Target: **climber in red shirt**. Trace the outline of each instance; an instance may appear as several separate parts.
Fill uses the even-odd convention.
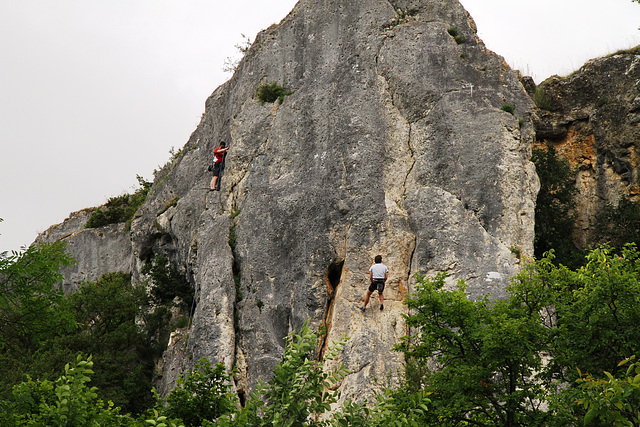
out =
[[[218,190],[217,184],[221,172],[224,156],[228,150],[224,141],[221,141],[219,147],[214,150],[215,157],[213,163],[213,177],[210,186],[210,190],[213,191]]]

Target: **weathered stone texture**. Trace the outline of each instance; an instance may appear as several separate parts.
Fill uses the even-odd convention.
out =
[[[327,343],[346,333],[350,338],[340,358],[352,372],[342,383],[343,397],[362,399],[374,391],[373,379],[396,375],[403,359],[390,349],[407,331],[402,315],[406,310],[402,300],[413,288],[415,274],[450,273],[450,283],[466,279],[471,298],[491,293],[494,298],[504,297],[508,278],[516,272],[520,261],[513,253],[532,254],[534,205],[539,182],[529,158],[534,135],[530,117],[531,101],[516,76],[502,58],[487,50],[476,35],[473,20],[457,1],[302,0],[281,23],[260,33],[231,80],[218,88],[206,102],[205,115],[179,156],[158,173],[152,190],[131,230],[134,275],[158,251],[167,254],[197,287],[197,303],[187,345],[175,343],[167,354],[162,389],[169,390],[181,369],[191,367],[201,356],[239,367],[238,388],[248,390],[260,379],[266,379],[284,351],[284,336],[308,319],[329,329]],[[375,294],[366,313],[359,312],[368,283],[368,268],[379,253],[390,270],[384,311],[380,311]],[[207,192],[210,175],[204,171],[220,139],[230,144],[221,192]],[[258,85],[274,81],[293,91],[281,104],[259,104],[255,95]],[[453,27],[465,41],[459,44],[449,32]],[[507,103],[516,107],[513,115],[500,109]]]
[[[541,83],[538,88],[538,95],[544,109],[538,109],[535,122],[538,145],[542,147],[548,142],[552,143],[559,154],[565,156],[578,171],[577,186],[579,191],[577,208],[579,233],[575,238],[580,245],[587,245],[595,217],[606,203],[616,206],[622,195],[640,201],[640,82],[640,55],[630,52],[592,60],[568,77],[562,78],[554,76]]]
[[[95,281],[105,273],[121,271],[131,273],[133,259],[131,241],[129,234],[124,224],[115,224],[106,226],[99,229],[85,229],[84,226],[91,213],[92,209],[86,209],[81,211],[72,213],[69,218],[62,223],[51,227],[37,238],[35,242],[52,242],[61,240],[65,243],[67,252],[75,258],[76,262],[70,266],[60,270],[64,277],[62,288],[66,293],[74,292],[86,281]]]

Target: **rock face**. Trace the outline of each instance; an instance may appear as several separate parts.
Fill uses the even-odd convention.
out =
[[[545,108],[538,110],[535,121],[537,141],[543,147],[548,141],[553,144],[559,154],[563,154],[578,171],[577,186],[579,190],[577,211],[580,231],[575,240],[583,246],[587,243],[597,214],[606,203],[616,206],[622,195],[636,201],[640,200],[640,79],[640,50],[635,50],[589,61],[582,68],[566,78],[552,77],[541,83],[537,89],[538,104]]]
[[[394,378],[403,360],[390,349],[408,331],[403,321],[403,297],[413,289],[415,274],[450,273],[449,284],[466,279],[471,298],[491,293],[496,299],[504,296],[508,278],[519,269],[518,253],[528,256],[533,253],[534,205],[539,182],[529,158],[534,132],[530,114],[532,103],[513,70],[497,55],[487,50],[477,37],[473,20],[456,0],[340,0],[325,2],[302,0],[282,22],[261,32],[230,80],[215,91],[207,101],[203,119],[179,155],[157,175],[152,190],[133,225],[121,254],[130,261],[120,266],[138,277],[140,267],[156,253],[165,253],[197,286],[196,305],[188,341],[173,345],[165,357],[162,391],[170,389],[181,369],[190,368],[202,356],[239,367],[237,387],[243,393],[268,376],[283,353],[285,335],[306,321],[328,327],[326,344],[346,333],[350,338],[340,357],[352,373],[341,384],[343,398],[361,399],[374,391],[373,378]],[[368,285],[368,268],[379,253],[391,271],[382,312],[375,294],[365,314],[359,311]],[[205,170],[220,139],[231,144],[220,192],[208,192],[210,176]],[[256,88],[272,81],[294,92],[275,104],[256,102]],[[66,239],[83,246],[79,234]],[[96,273],[108,272],[94,259]],[[110,248],[96,256],[113,256]]]
[[[131,272],[133,259],[131,240],[124,224],[114,224],[96,229],[85,229],[84,226],[89,218],[92,210],[87,209],[72,213],[63,223],[51,227],[37,238],[35,242],[54,241],[62,240],[66,242],[66,251],[74,257],[76,262],[70,266],[63,268],[61,272],[65,278],[62,288],[65,293],[75,292],[84,281],[95,281],[105,273],[122,271]]]

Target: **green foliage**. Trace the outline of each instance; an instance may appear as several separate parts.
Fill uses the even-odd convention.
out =
[[[59,347],[68,349],[73,352],[81,352],[92,355],[96,365],[95,383],[104,398],[111,400],[128,412],[141,413],[152,403],[151,389],[154,364],[154,358],[163,350],[153,340],[147,328],[139,322],[144,315],[148,303],[145,289],[131,284],[130,275],[122,273],[113,273],[102,276],[96,283],[86,283],[75,293],[69,296],[70,308],[81,328],[79,333],[62,337],[55,342]],[[52,358],[50,354],[46,357]]]
[[[501,108],[501,110],[509,113],[513,115],[515,110],[515,106],[511,104],[503,104]]]
[[[584,409],[575,403],[582,394],[573,387],[580,371],[601,377],[607,372],[614,372],[618,361],[638,352],[637,338],[640,333],[640,266],[639,255],[634,246],[627,246],[618,254],[612,254],[609,248],[599,248],[589,252],[586,265],[576,270],[554,265],[553,254],[547,254],[544,258],[529,266],[519,274],[510,289],[511,300],[529,307],[532,312],[544,314],[544,324],[549,329],[544,351],[549,357],[549,362],[540,375],[546,378],[550,392],[556,386],[556,394],[548,399],[559,416],[569,420],[584,416]],[[573,385],[568,388],[558,386],[563,383]]]
[[[511,253],[516,257],[516,258],[521,259],[522,255],[522,252],[520,247],[515,245],[509,248]]]
[[[405,299],[411,314],[407,316],[407,326],[416,333],[404,338],[397,349],[406,355],[405,379],[398,395],[404,397],[420,392],[427,393],[431,402],[421,414],[419,425],[450,426],[458,425],[543,426],[574,425],[577,419],[600,419],[603,425],[628,425],[613,423],[620,417],[627,419],[640,407],[640,397],[632,383],[640,378],[628,372],[626,378],[617,380],[608,374],[616,369],[618,361],[637,353],[640,327],[640,256],[634,246],[626,246],[616,255],[608,248],[599,248],[588,253],[586,265],[575,270],[554,263],[553,252],[534,263],[527,264],[509,286],[509,300],[492,302],[485,298],[470,302],[466,295],[464,282],[453,290],[445,290],[444,274],[427,280],[419,276],[415,294]],[[350,412],[362,417],[371,416],[372,412],[355,410]],[[547,356],[547,364],[542,363],[541,355]],[[607,380],[593,380],[606,375]]]
[[[447,30],[448,34],[453,37],[455,41],[457,44],[461,44],[466,42],[466,40],[463,36],[459,34],[459,29],[456,27],[452,27]]]
[[[236,228],[236,224],[235,223],[230,226],[229,233],[228,242],[230,247],[232,251],[235,251],[237,242]]]
[[[576,174],[566,159],[558,156],[552,144],[548,143],[546,150],[538,149],[533,150],[532,160],[536,166],[536,170],[540,180],[540,190],[537,198],[535,214],[535,226],[534,253],[537,258],[541,258],[545,252],[554,249],[556,256],[555,261],[574,268],[582,264],[584,255],[575,245],[572,237],[575,226],[576,216],[575,209],[576,205],[575,198],[577,191],[575,182]]]
[[[230,216],[230,219],[233,221],[241,212],[241,208],[234,206],[232,209]]]
[[[407,388],[412,387],[405,384],[405,388],[394,390],[388,389],[382,394],[377,395],[373,407],[369,408],[366,402],[360,405],[350,401],[346,402],[341,411],[335,414],[332,425],[350,427],[377,427],[396,426],[401,427],[405,426],[418,427],[429,425],[431,406],[431,401],[428,397],[429,393],[423,390],[408,392]]]
[[[4,254],[0,255],[0,399],[6,398],[10,395],[12,386],[22,380],[32,366],[32,361],[29,356],[44,345],[53,333],[67,333],[76,329],[76,322],[66,307],[66,301],[62,292],[56,285],[63,279],[59,271],[63,267],[70,266],[74,259],[66,253],[64,243],[34,245],[20,253]]]
[[[599,97],[597,104],[598,107],[602,107],[603,106],[614,102],[613,100],[604,95],[603,95]]]
[[[210,362],[206,359],[200,359],[195,368],[179,378],[176,386],[167,397],[167,407],[166,412],[169,417],[181,419],[187,427],[193,427],[200,426],[205,420],[213,422],[221,416],[234,412],[237,405],[237,399],[231,388],[233,372],[226,373],[224,363],[219,363],[212,367]]]
[[[533,99],[534,102],[537,107],[543,110],[550,111],[554,111],[555,109],[548,97],[543,86],[539,85],[535,88]]]
[[[544,348],[546,331],[537,314],[518,303],[499,301],[491,302],[486,298],[471,302],[466,295],[464,282],[459,282],[457,289],[450,291],[444,289],[446,275],[440,274],[433,278],[418,277],[415,293],[404,301],[412,314],[406,316],[407,325],[417,333],[403,338],[402,344],[397,347],[411,363],[406,366],[413,388],[431,393],[430,398],[433,402],[433,410],[428,412],[430,425],[451,426],[467,423],[471,424],[508,426],[523,425],[542,425],[546,415],[535,402],[543,396],[543,389],[533,376],[542,365],[540,353]]]
[[[583,371],[602,376],[605,370],[611,372],[617,367],[617,362],[638,352],[637,338],[640,334],[640,266],[639,255],[634,246],[626,246],[620,254],[612,254],[610,249],[605,247],[592,250],[587,257],[587,264],[576,271],[554,271],[555,283],[550,287],[553,293],[556,321],[556,327],[553,331],[551,349],[558,372],[561,367],[568,371],[567,378],[572,379],[573,367],[577,367]]]
[[[162,166],[158,166],[158,168],[154,169],[153,174],[156,179],[157,186],[160,187],[166,180],[170,171],[170,170],[166,171],[164,175],[158,179],[158,174],[162,171],[168,168],[173,169],[178,162],[183,156],[186,152],[184,148],[176,150],[175,147],[171,147],[169,151],[170,157],[168,161]],[[194,149],[193,145],[190,149]],[[204,118],[204,112],[203,115]]]
[[[110,198],[105,205],[94,210],[85,224],[85,228],[98,228],[106,225],[125,222],[129,228],[134,215],[143,204],[150,189],[152,184],[146,181],[142,177],[137,176],[140,187],[133,195],[129,194],[125,194],[120,196]]]
[[[236,71],[241,58],[227,57],[224,62],[222,70],[224,72],[230,72],[232,73]],[[241,33],[242,42],[234,45],[239,54],[245,55],[248,51],[251,46],[251,40],[245,35]]]
[[[71,263],[72,258],[64,252],[64,244],[57,243],[34,246],[21,253],[0,259],[0,329],[0,400],[9,398],[11,389],[28,375],[45,381],[53,378],[56,368],[79,353],[93,353],[97,366],[95,382],[102,389],[101,393],[128,411],[141,412],[149,405],[153,358],[158,350],[140,323],[147,298],[144,289],[133,287],[127,274],[108,274],[95,283],[85,283],[77,293],[66,296],[55,286],[62,278],[57,269]]]
[[[631,200],[626,197],[622,197],[616,207],[608,204],[600,211],[596,217],[592,239],[595,245],[607,244],[618,250],[628,243],[634,243],[640,246],[640,204]]]
[[[584,406],[586,413],[584,417],[584,425],[591,425],[596,421],[608,426],[635,426],[640,425],[640,364],[636,362],[630,364],[621,378],[617,378],[608,372],[604,372],[606,378],[596,378],[592,375],[580,373],[580,377],[576,380],[581,393],[577,403]],[[618,367],[623,366],[636,357],[634,356],[619,363]]]
[[[605,56],[606,57],[611,57],[619,55],[640,55],[640,46],[636,46],[626,49],[619,50],[615,52]],[[631,0],[637,2],[639,2],[640,4],[640,0]]]
[[[59,270],[72,264],[73,258],[65,252],[64,243],[57,242],[52,244],[40,244],[32,246],[22,253],[14,252],[10,255],[0,255],[0,350],[18,344],[32,349],[39,345],[52,329],[68,330],[73,328],[73,322],[64,310],[64,295],[56,285],[63,280]]]
[[[286,339],[286,347],[282,360],[274,370],[272,379],[266,384],[261,383],[251,395],[247,404],[232,417],[225,416],[218,420],[217,426],[276,426],[281,427],[308,426],[312,427],[330,425],[329,421],[320,420],[321,415],[329,410],[331,404],[337,402],[338,392],[334,389],[348,371],[342,366],[332,369],[323,369],[323,363],[318,361],[316,357],[319,335],[310,331],[306,321],[299,333],[292,332]],[[341,349],[345,342],[344,338],[325,351],[325,360],[332,360]]]
[[[158,427],[184,427],[184,425],[181,421],[177,420],[171,420],[166,416],[160,415],[158,410],[154,409],[152,412],[152,418],[145,420],[146,425]]]
[[[276,82],[270,82],[259,86],[256,92],[256,95],[260,103],[263,104],[266,102],[273,103],[278,100],[281,104],[284,100],[284,97],[293,93],[293,92],[289,90],[284,87],[278,86]]]
[[[98,398],[96,387],[90,387],[86,384],[91,381],[93,363],[90,356],[84,361],[79,355],[75,363],[66,365],[64,375],[58,378],[53,385],[50,381],[41,381],[35,382],[30,379],[14,388],[13,400],[15,404],[13,412],[3,414],[17,426],[103,426],[122,426],[133,425],[133,419],[126,415],[120,415],[120,409],[114,407],[112,402],[105,403]]]
[[[23,253],[0,257],[0,328],[0,382],[6,391],[0,402],[0,426],[42,425],[175,426],[440,426],[477,425],[491,426],[638,425],[640,409],[640,366],[631,355],[637,354],[640,331],[640,255],[633,244],[615,250],[605,246],[589,252],[584,266],[573,270],[558,264],[551,251],[533,263],[527,263],[511,283],[507,301],[468,300],[463,281],[451,290],[445,289],[445,276],[418,277],[415,293],[405,299],[410,313],[405,320],[412,334],[403,338],[397,349],[405,355],[406,368],[399,388],[382,390],[371,404],[348,402],[332,417],[324,418],[331,405],[338,401],[337,386],[347,371],[343,366],[331,369],[318,358],[319,333],[312,333],[307,324],[287,337],[284,355],[268,383],[257,386],[241,409],[232,390],[232,376],[221,363],[213,366],[205,359],[183,377],[168,398],[166,410],[160,404],[137,420],[120,412],[142,413],[152,406],[150,381],[156,347],[147,297],[143,289],[133,286],[125,273],[106,275],[95,283],[87,283],[69,298],[53,288],[60,279],[57,269],[72,262],[60,244],[36,246]],[[63,377],[31,376],[19,384],[18,375],[42,373],[61,359],[70,360],[79,350],[94,355],[66,366]],[[171,276],[169,260],[159,258],[148,267],[165,280]],[[344,346],[344,339],[325,352],[325,360],[332,360]],[[16,329],[13,315],[26,322]],[[167,306],[159,307],[159,318],[167,314]]]
[[[151,296],[157,304],[172,304],[175,298],[179,298],[178,306],[184,311],[188,312],[192,304],[193,300],[194,289],[190,282],[185,278],[169,260],[165,255],[159,253],[149,262],[145,264],[141,270],[141,273],[147,275],[151,278]]]

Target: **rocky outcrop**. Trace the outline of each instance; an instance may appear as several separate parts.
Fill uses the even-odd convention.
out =
[[[595,217],[606,203],[616,205],[622,195],[636,201],[640,200],[640,71],[640,52],[636,49],[608,57],[591,60],[576,72],[566,78],[552,77],[538,85],[535,97],[540,108],[535,122],[538,145],[543,147],[548,142],[553,143],[558,153],[566,157],[578,171],[577,186],[579,190],[577,211],[579,232],[575,240],[584,247],[589,239]]]
[[[96,229],[85,229],[84,227],[91,214],[92,209],[86,209],[71,214],[63,223],[51,227],[36,238],[36,242],[42,242],[65,241],[67,252],[74,257],[75,261],[71,266],[62,268],[61,272],[65,279],[61,287],[65,293],[75,292],[85,281],[95,281],[105,273],[121,271],[131,273],[133,260],[131,240],[125,224],[114,224]]]
[[[135,278],[144,262],[160,251],[169,257],[195,285],[197,302],[188,341],[172,346],[164,361],[163,391],[172,387],[178,373],[204,357],[238,367],[237,388],[244,393],[269,374],[282,355],[285,335],[308,319],[327,328],[326,344],[343,335],[350,337],[339,359],[352,371],[341,384],[343,398],[364,398],[374,391],[374,378],[394,378],[404,361],[390,349],[408,332],[401,315],[407,311],[402,300],[413,289],[415,274],[449,273],[449,284],[466,279],[470,296],[504,297],[508,279],[519,269],[519,256],[533,254],[534,203],[539,184],[529,157],[534,135],[530,114],[532,104],[514,71],[478,39],[472,19],[456,0],[341,0],[329,2],[302,0],[282,22],[261,32],[230,80],[215,91],[207,101],[203,119],[179,155],[157,175],[147,200],[132,225],[128,249],[121,249]],[[384,312],[375,298],[365,314],[359,311],[368,283],[368,268],[379,253],[390,270]],[[230,143],[221,192],[208,192],[210,176],[205,169],[220,139]],[[272,81],[293,91],[280,104],[257,103],[256,88]]]

